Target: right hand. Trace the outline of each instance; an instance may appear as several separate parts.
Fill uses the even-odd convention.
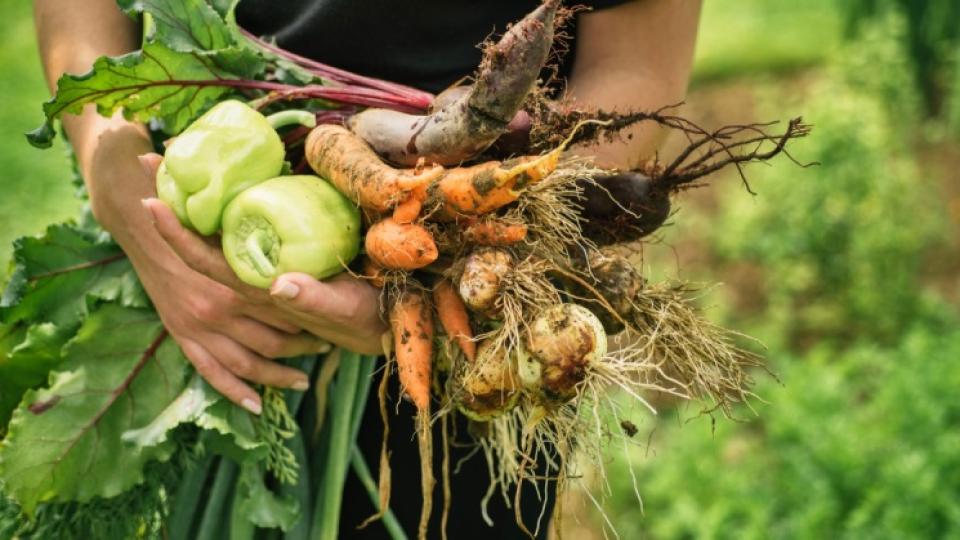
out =
[[[149,142],[139,127],[116,118],[90,120],[91,124],[107,124],[90,127],[97,135],[75,140],[96,218],[110,232],[125,251],[166,328],[204,379],[230,400],[256,414],[261,413],[262,399],[249,383],[304,390],[310,386],[307,374],[270,359],[326,351],[331,347],[327,342],[305,332],[268,299],[258,300],[241,287],[232,288],[214,280],[187,265],[159,234],[141,200],[155,195],[155,184],[151,164],[140,164],[136,156],[149,150]]]

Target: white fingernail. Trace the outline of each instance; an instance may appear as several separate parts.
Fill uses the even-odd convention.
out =
[[[293,390],[302,392],[308,390],[310,386],[309,381],[305,380],[299,380],[294,383],[291,387]]]
[[[316,352],[320,354],[327,353],[331,351],[333,347],[331,343],[319,339],[317,347]]]
[[[282,299],[291,300],[295,298],[300,293],[300,287],[295,283],[288,281],[284,281],[278,283],[271,292],[271,294]]]
[[[246,409],[250,412],[256,415],[260,415],[262,411],[262,405],[258,402],[252,399],[246,398],[241,401],[241,406]]]

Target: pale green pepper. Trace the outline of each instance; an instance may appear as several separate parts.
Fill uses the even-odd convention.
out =
[[[262,288],[268,288],[279,275],[289,272],[303,272],[320,279],[339,273],[358,254],[360,243],[360,214],[357,207],[326,181],[313,175],[279,177],[265,181],[240,193],[227,206],[223,214],[222,233],[222,249],[228,264],[243,282]]]
[[[240,192],[267,179],[277,176],[283,168],[285,152],[283,143],[274,129],[293,123],[315,125],[314,114],[304,111],[285,111],[266,117],[241,101],[229,100],[216,105],[200,117],[174,139],[167,148],[156,178],[158,196],[171,207],[184,225],[208,236],[218,231],[223,210],[227,203]]]

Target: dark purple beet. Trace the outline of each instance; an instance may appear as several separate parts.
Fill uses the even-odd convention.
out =
[[[582,207],[583,228],[586,236],[601,245],[605,245],[636,240],[648,235],[658,229],[666,220],[670,214],[671,206],[668,192],[657,190],[649,177],[639,172],[629,171],[612,175],[594,178],[592,182],[585,181],[581,185],[583,192]]]

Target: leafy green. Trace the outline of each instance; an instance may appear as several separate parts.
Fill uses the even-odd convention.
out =
[[[7,344],[11,348],[0,347],[0,413],[0,425],[5,427],[11,415],[25,392],[46,382],[50,371],[61,362],[61,349],[71,335],[52,323],[42,323],[29,327],[20,327],[10,335],[14,337]],[[0,433],[6,431],[0,426]]]
[[[10,422],[7,435],[0,447],[0,475],[3,479],[5,493],[14,498],[29,516],[42,501],[87,501],[94,497],[112,497],[142,482],[144,464],[155,459],[167,459],[173,446],[166,443],[131,450],[121,438],[124,432],[147,424],[157,417],[183,389],[188,366],[175,343],[169,339],[157,316],[150,311],[107,304],[89,316],[73,340],[65,347],[63,364],[52,374],[49,388],[28,391]]]
[[[66,328],[76,328],[96,301],[115,301],[127,307],[147,307],[148,300],[128,260],[116,244],[85,232],[70,224],[51,225],[43,236],[19,238],[15,244],[14,262],[15,266],[8,285],[0,301],[0,321],[8,324],[20,321],[37,322],[50,322]]]
[[[146,13],[151,15],[153,24],[146,38],[148,43],[161,43],[174,51],[188,53],[217,51],[213,58],[217,65],[238,76],[249,78],[259,74],[264,68],[264,60],[242,35],[232,19],[232,9],[236,2],[231,2],[227,5],[215,6],[205,0],[117,0],[120,7],[129,13]]]
[[[191,423],[213,431],[227,439],[237,450],[231,453],[244,459],[261,459],[265,452],[265,444],[257,439],[252,419],[250,413],[230,402],[206,383],[198,374],[194,373],[189,383],[182,391],[153,421],[142,427],[125,432],[122,436],[123,440],[134,444],[142,448],[158,446],[166,442],[170,433],[179,425]]]
[[[96,60],[91,71],[83,75],[63,75],[58,82],[57,94],[43,106],[46,119],[44,126],[27,134],[28,141],[35,146],[45,148],[50,145],[55,134],[51,123],[66,113],[79,113],[86,104],[95,103],[100,114],[109,116],[122,107],[126,118],[143,122],[156,118],[163,122],[165,130],[171,133],[179,132],[210,105],[231,91],[226,80],[236,80],[229,72],[220,66],[242,61],[246,53],[244,48],[233,47],[210,52],[178,52],[159,42],[145,43],[141,50],[117,57],[102,57]]]
[[[297,522],[301,515],[301,510],[298,501],[291,495],[280,495],[270,490],[265,483],[267,471],[262,463],[246,463],[241,466],[240,479],[238,485],[239,509],[242,515],[256,526],[266,528],[279,528],[286,532]]]
[[[32,520],[23,515],[19,506],[11,500],[0,497],[0,538],[24,540],[71,540],[116,539],[157,540],[188,538],[171,529],[174,510],[174,496],[182,490],[196,485],[196,481],[206,479],[199,445],[195,444],[195,433],[190,430],[179,430],[174,439],[177,449],[171,459],[165,462],[152,462],[145,467],[144,482],[117,496],[108,498],[97,497],[88,502],[49,502],[38,505]]]

